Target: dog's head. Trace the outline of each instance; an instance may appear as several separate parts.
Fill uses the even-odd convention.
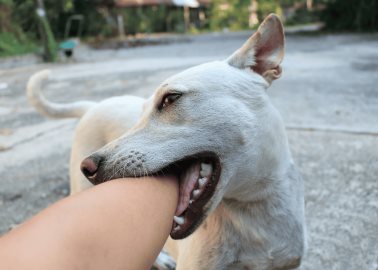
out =
[[[282,25],[277,16],[269,15],[254,35],[238,50],[225,61],[212,62],[191,68],[168,79],[160,85],[153,95],[145,104],[143,114],[138,124],[121,137],[105,146],[83,161],[82,170],[92,183],[97,184],[115,178],[162,174],[176,174],[180,182],[180,197],[171,236],[176,239],[184,238],[193,232],[208,214],[215,209],[224,196],[236,199],[236,194],[254,192],[245,186],[255,176],[262,176],[270,170],[264,164],[271,162],[274,167],[275,157],[269,154],[277,143],[271,130],[275,128],[280,129],[280,122],[267,97],[265,91],[272,81],[281,75],[280,65],[284,52],[284,37]]]

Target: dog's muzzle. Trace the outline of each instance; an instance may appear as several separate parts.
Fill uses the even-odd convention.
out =
[[[82,161],[81,166],[81,170],[90,182],[95,185],[117,178],[130,177],[134,177],[168,175],[172,175],[176,176],[179,182],[179,199],[172,227],[171,234],[172,239],[181,239],[186,237],[192,233],[202,222],[206,216],[209,208],[208,204],[213,196],[220,178],[221,170],[221,165],[219,157],[215,153],[209,152],[204,152],[191,155],[175,161],[163,167],[151,171],[147,169],[143,170],[139,167],[142,163],[135,162],[139,160],[143,162],[147,159],[145,156],[137,151],[129,151],[135,153],[135,159],[131,154],[126,157],[121,157],[113,164],[121,166],[122,170],[118,169],[110,168],[105,157],[97,154],[93,154]],[[126,158],[131,155],[130,159]]]

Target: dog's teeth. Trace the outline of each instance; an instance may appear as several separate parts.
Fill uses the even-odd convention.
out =
[[[185,218],[184,217],[180,217],[174,216],[173,218],[176,223],[180,225],[183,225],[185,222]]]
[[[205,177],[210,175],[212,172],[212,165],[210,164],[205,163],[201,163],[201,169],[200,173],[201,177]]]
[[[194,190],[192,194],[193,194],[193,198],[195,199],[198,198],[199,194],[200,196],[201,191],[199,189],[195,189],[197,190]]]
[[[201,177],[198,181],[200,189],[201,188],[207,183],[208,179],[204,177],[202,179]]]
[[[179,226],[177,226],[172,230],[177,231],[181,229],[181,226],[177,225]]]
[[[189,205],[191,205],[194,201],[193,200],[189,200]]]

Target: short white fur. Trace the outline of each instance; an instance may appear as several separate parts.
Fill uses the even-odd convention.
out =
[[[293,269],[299,267],[306,245],[306,230],[304,214],[303,182],[292,160],[283,123],[279,114],[270,101],[265,91],[273,81],[281,76],[280,64],[283,58],[284,40],[282,25],[277,16],[270,15],[251,38],[237,51],[225,61],[216,61],[191,68],[168,79],[159,86],[152,97],[146,101],[140,98],[126,96],[109,99],[97,104],[87,103],[73,105],[71,114],[68,104],[63,106],[49,102],[40,95],[40,85],[47,73],[36,74],[29,80],[28,95],[32,104],[42,112],[57,117],[82,117],[77,128],[71,158],[71,191],[75,193],[91,185],[81,174],[79,168],[82,159],[93,152],[104,157],[104,169],[109,175],[123,177],[143,172],[116,162],[130,154],[131,149],[142,153],[147,157],[140,170],[153,171],[185,156],[203,151],[212,151],[220,157],[222,168],[221,178],[213,196],[207,204],[203,223],[191,236],[179,241],[168,240],[165,248],[176,260],[178,270],[247,269],[259,270],[282,269]],[[181,92],[183,96],[163,113],[156,109],[165,93],[171,91]]]

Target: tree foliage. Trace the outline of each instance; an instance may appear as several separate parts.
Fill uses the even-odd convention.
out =
[[[324,20],[328,29],[340,31],[350,30],[359,31],[378,31],[378,0],[329,0],[326,8],[320,17]]]
[[[213,0],[211,5],[210,22],[210,26],[212,30],[219,30],[223,29],[228,28],[232,30],[237,30],[244,29],[248,28],[248,24],[249,12],[248,8],[250,4],[251,0],[226,0],[228,1],[222,0]]]
[[[224,29],[237,30],[247,29],[250,25],[249,24],[249,19],[251,11],[252,5],[251,0],[213,0],[211,5],[210,22],[210,28],[213,30],[220,30]],[[265,1],[257,0],[258,7],[257,12],[258,20],[261,21],[270,13],[275,13],[282,16],[281,4],[279,0],[263,0]],[[287,2],[291,0],[286,0]]]
[[[125,30],[126,34],[144,33],[163,32],[184,32],[183,10],[182,8],[163,5],[159,5],[152,7],[132,7],[120,10],[120,12],[124,18],[125,24]]]
[[[22,54],[31,52],[36,50],[36,46],[33,41],[33,35],[26,32],[14,17],[15,13],[13,12],[15,7],[13,0],[0,0],[0,56],[5,56]]]
[[[320,19],[324,21],[328,29],[339,31],[378,31],[378,0],[254,0],[212,0],[210,7],[199,10],[190,10],[193,24],[189,27],[200,27],[212,30],[221,30],[225,29],[240,30],[249,28],[252,8],[251,4],[256,1],[259,6],[255,15],[260,22],[269,13],[274,12],[286,18],[286,24],[306,23],[316,21]],[[117,15],[123,15],[126,34],[161,32],[185,32],[183,8],[164,5],[122,8],[114,7],[115,0],[44,0],[46,15],[53,34],[58,40],[63,40],[67,22],[71,15],[81,14],[84,18],[83,27],[83,35],[90,37],[102,37],[115,36],[117,32]],[[37,41],[42,38],[38,26],[38,20],[35,15],[36,5],[36,0],[0,0],[0,55],[13,54],[27,52],[35,49]],[[206,15],[206,19],[198,23],[199,12]],[[74,23],[70,35],[73,35],[78,32]],[[310,2],[317,8],[313,10],[305,6]]]

